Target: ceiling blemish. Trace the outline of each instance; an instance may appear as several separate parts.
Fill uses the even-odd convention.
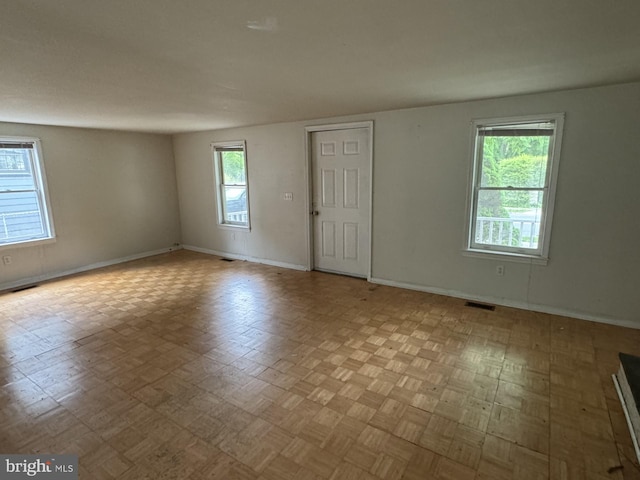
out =
[[[267,32],[274,33],[278,30],[278,22],[276,17],[269,16],[259,20],[251,20],[247,22],[247,28],[254,30]]]

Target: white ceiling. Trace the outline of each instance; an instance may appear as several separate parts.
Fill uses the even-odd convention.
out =
[[[47,124],[170,133],[316,118],[640,80],[640,0],[146,0],[6,0],[0,12],[0,121]]]

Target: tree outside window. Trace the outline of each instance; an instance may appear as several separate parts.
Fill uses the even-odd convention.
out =
[[[469,245],[470,249],[538,256],[546,255],[545,235],[550,227],[550,215],[553,199],[554,176],[559,150],[558,139],[562,118],[554,115],[549,118],[506,122],[475,122],[475,149]]]

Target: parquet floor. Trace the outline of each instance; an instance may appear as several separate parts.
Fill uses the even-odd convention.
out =
[[[618,369],[617,351],[640,354],[640,331],[500,307],[493,313],[464,306],[463,300],[373,285],[361,280],[311,272],[300,272],[179,251],[43,284],[34,289],[0,295],[0,453],[78,453],[81,480],[207,479],[316,480],[529,479],[639,479],[640,472],[610,375]]]

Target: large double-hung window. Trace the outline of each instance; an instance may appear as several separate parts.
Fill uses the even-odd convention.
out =
[[[482,120],[473,122],[475,139],[474,160],[469,225],[468,250],[472,251],[544,259],[548,258],[548,252],[563,120],[563,114],[495,120]]]
[[[43,164],[39,140],[32,138],[16,138],[0,137],[0,247],[54,238],[54,234],[48,202]]]

